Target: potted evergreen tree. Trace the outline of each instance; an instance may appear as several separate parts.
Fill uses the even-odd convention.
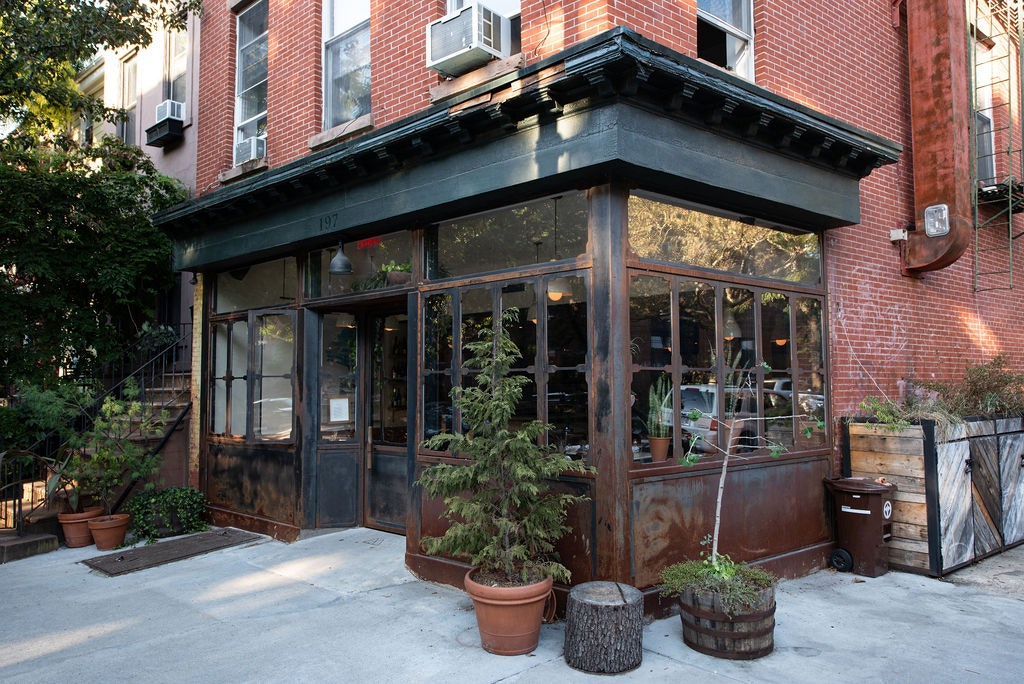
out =
[[[484,329],[477,340],[465,344],[469,358],[465,365],[479,370],[473,385],[452,389],[453,402],[460,414],[464,432],[437,434],[423,443],[427,449],[454,452],[466,461],[460,464],[438,464],[423,472],[418,481],[428,496],[443,498],[449,526],[443,536],[425,538],[422,543],[428,553],[465,559],[473,566],[463,581],[467,592],[473,598],[483,648],[493,653],[507,655],[528,653],[537,646],[545,601],[551,592],[553,580],[569,582],[571,572],[556,559],[554,545],[569,529],[564,523],[568,508],[586,498],[553,490],[552,482],[564,473],[581,473],[593,470],[582,461],[568,459],[554,446],[542,443],[551,426],[535,420],[515,426],[512,419],[528,378],[508,371],[521,354],[505,327],[518,321],[518,309],[508,309],[496,324],[497,330]]]

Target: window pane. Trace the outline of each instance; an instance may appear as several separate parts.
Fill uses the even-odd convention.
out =
[[[796,379],[797,409],[800,415],[805,416],[801,418],[797,438],[802,445],[814,445],[819,446],[825,444],[825,431],[816,428],[816,422],[825,420],[825,400],[828,396],[824,368],[824,343],[821,302],[816,299],[802,298],[797,300],[796,317],[796,333],[794,337],[799,374]],[[803,436],[802,432],[805,427],[812,427],[810,437]]]
[[[327,38],[339,35],[370,18],[370,0],[326,0],[325,5],[328,16],[326,31]]]
[[[818,284],[820,280],[820,255],[818,239],[815,234],[795,234],[711,214],[645,196],[633,195],[629,201],[629,240],[631,249],[641,258],[684,264],[720,271],[807,284]]]
[[[267,32],[268,28],[268,0],[261,0],[238,15],[238,45],[244,46]]]
[[[562,368],[584,366],[587,361],[588,339],[588,303],[586,282],[582,276],[560,276],[548,281],[547,287],[548,333],[547,356],[549,365]],[[552,301],[552,291],[561,293],[556,301]]]
[[[237,115],[240,122],[248,120],[266,111],[267,107],[267,82],[264,80],[240,94],[237,100]]]
[[[681,281],[679,288],[679,338],[676,345],[683,368],[699,368],[710,369],[713,363],[714,342],[716,338],[715,327],[715,289],[706,283],[691,281]]]
[[[726,375],[726,384],[731,385],[738,384],[727,375],[735,371],[752,369],[756,362],[755,345],[754,292],[743,288],[725,288],[723,292],[723,362]]]
[[[501,270],[574,257],[586,250],[587,224],[586,198],[582,192],[567,195],[441,224],[438,229],[436,260],[431,257],[428,277],[434,279]],[[494,249],[494,245],[500,242],[502,249]]]
[[[328,111],[327,128],[332,127],[371,112],[370,74],[370,37],[369,22],[366,22],[362,27],[328,44],[326,51],[326,81],[327,95],[325,99]]]
[[[321,359],[319,371],[320,403],[320,421],[321,441],[339,442],[355,439],[355,421],[358,409],[355,391],[357,372],[357,330],[354,316],[346,313],[324,315],[321,322]]]
[[[184,31],[171,31],[168,35],[168,94],[169,99],[180,102],[185,102],[187,98],[187,80],[186,75],[188,51],[188,34]]]
[[[698,0],[698,9],[708,13],[746,33],[750,33],[750,0]]]
[[[424,333],[425,341],[424,366],[427,371],[449,371],[452,367],[452,346],[453,342],[452,309],[451,297],[446,294],[428,296],[424,311]]]
[[[424,378],[423,396],[424,426],[424,439],[439,433],[453,431],[453,411],[450,396],[451,386],[451,376],[439,374],[427,374]]]
[[[520,282],[502,286],[500,309],[505,310],[511,308],[519,309],[518,323],[505,326],[521,354],[521,358],[513,362],[512,368],[522,369],[535,367],[536,363],[537,344],[536,301],[535,289],[532,283],[524,283]]]
[[[631,279],[630,290],[630,349],[633,363],[645,366],[666,366],[671,363],[671,299],[670,284],[668,280],[654,276],[635,276]]]
[[[546,421],[554,426],[553,431],[549,436],[550,443],[556,444],[568,455],[575,458],[583,458],[588,455],[589,445],[589,393],[585,373],[574,371],[556,371],[549,374],[547,393],[547,414]]]
[[[293,412],[292,387],[294,336],[293,319],[291,315],[268,314],[257,317],[259,346],[257,361],[259,372],[254,399],[254,433],[257,438],[282,439],[290,438]]]
[[[264,40],[244,47],[240,50],[238,60],[239,67],[238,88],[240,93],[251,88],[257,84],[266,81],[268,76],[267,51],[267,44]]]
[[[292,256],[284,259],[239,268],[217,274],[214,308],[217,313],[225,313],[247,309],[287,305],[295,299],[297,286],[296,277],[296,261]]]
[[[634,458],[650,460],[650,437],[673,436],[674,426],[679,422],[675,419],[670,375],[662,371],[643,370],[633,372],[631,387],[631,406],[632,440],[635,447]]]

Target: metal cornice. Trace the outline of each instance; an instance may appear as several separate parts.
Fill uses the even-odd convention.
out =
[[[352,186],[460,149],[512,134],[527,121],[541,124],[559,117],[567,105],[599,107],[606,101],[623,102],[659,111],[683,122],[801,159],[847,176],[863,179],[875,168],[898,161],[901,146],[787,100],[711,66],[672,51],[625,28],[616,28],[545,60],[464,93],[460,97],[373,132],[230,185],[156,214],[153,221],[176,236],[200,230],[216,215],[240,220],[262,210],[269,198],[277,206],[285,206]]]

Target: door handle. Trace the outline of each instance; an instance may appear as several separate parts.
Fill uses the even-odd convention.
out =
[[[964,472],[968,474],[972,473],[972,468],[973,462],[971,458],[967,458],[966,460],[965,458],[965,468]]]
[[[373,449],[372,428],[368,428],[368,432],[366,446],[366,466],[367,470],[372,470],[373,456]]]

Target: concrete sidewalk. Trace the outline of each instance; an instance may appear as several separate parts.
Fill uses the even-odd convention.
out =
[[[502,658],[481,650],[471,602],[460,590],[416,580],[403,566],[404,538],[371,530],[353,529],[314,537],[288,545],[267,539],[111,579],[78,562],[100,554],[94,548],[68,549],[0,565],[0,681],[9,682],[497,682],[576,682],[608,679],[571,670],[561,657],[565,623],[545,625],[534,654]],[[679,618],[655,621],[645,626],[643,665],[616,681],[673,682],[1002,682],[1019,681],[1024,668],[1024,546],[940,580],[895,571],[874,579],[826,571],[779,584],[775,653],[756,661],[734,662],[702,655],[683,645]]]

